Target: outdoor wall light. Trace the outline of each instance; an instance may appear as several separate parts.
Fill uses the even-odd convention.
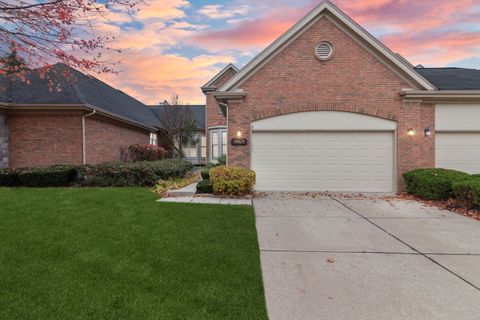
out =
[[[415,135],[415,130],[413,128],[409,128],[407,131],[408,136],[412,136],[411,137]]]
[[[239,131],[236,133],[236,137],[239,138],[243,137],[242,136],[242,132],[240,131]]]
[[[430,128],[425,128],[424,131],[425,137],[430,137],[432,134],[432,132]]]

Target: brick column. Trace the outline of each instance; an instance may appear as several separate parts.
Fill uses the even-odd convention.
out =
[[[408,171],[419,168],[435,167],[435,108],[433,104],[425,104],[418,102],[403,102],[401,106],[398,122],[397,143],[397,171],[399,186],[399,191],[403,191],[404,185],[402,174]],[[425,138],[424,129],[429,128],[432,130],[432,135]],[[407,132],[410,128],[416,131],[414,136],[409,136]]]
[[[9,133],[7,120],[7,116],[4,114],[0,114],[0,168],[5,168],[9,166],[9,153],[8,155],[9,150],[8,143],[9,137]]]
[[[250,153],[251,143],[250,128],[251,116],[243,107],[243,102],[240,100],[233,100],[228,102],[229,107],[228,112],[228,119],[227,123],[228,129],[228,139],[229,143],[228,148],[227,162],[229,166],[237,166],[250,168]],[[238,131],[242,131],[242,138],[246,138],[249,143],[245,146],[232,146],[230,142],[232,138],[236,137]]]

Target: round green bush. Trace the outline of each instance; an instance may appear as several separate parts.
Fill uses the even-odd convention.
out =
[[[428,169],[419,169],[404,173],[403,175],[406,186],[406,191],[410,194],[415,195],[428,200],[447,200],[452,194],[454,183],[471,178],[469,174],[462,172],[453,170],[434,168]]]
[[[456,199],[465,206],[470,209],[475,208],[480,208],[480,180],[478,176],[473,178],[460,181],[453,184],[453,193]]]
[[[256,175],[254,171],[245,168],[237,167],[218,166],[211,169],[210,172],[210,181],[212,185],[213,191],[215,194],[231,196],[244,196],[253,193],[255,183]]]
[[[202,193],[207,194],[213,193],[212,185],[211,185],[209,180],[201,180],[197,185],[196,190],[197,188],[197,193]]]
[[[205,169],[201,170],[201,175],[203,180],[209,180],[210,176],[209,171],[209,169]]]

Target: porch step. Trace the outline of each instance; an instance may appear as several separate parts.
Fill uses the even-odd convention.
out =
[[[191,197],[195,196],[196,192],[196,186],[198,182],[195,182],[183,188],[175,190],[172,190],[167,193],[167,197]]]

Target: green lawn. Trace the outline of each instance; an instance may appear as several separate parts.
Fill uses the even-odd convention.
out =
[[[230,319],[267,319],[265,306],[253,209],[246,206],[220,206],[181,204],[164,204],[155,202],[156,195],[145,189],[0,189],[0,319]]]

